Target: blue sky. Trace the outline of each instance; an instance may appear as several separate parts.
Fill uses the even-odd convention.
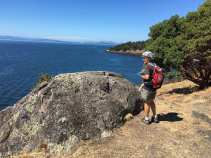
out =
[[[181,17],[186,15],[188,12],[197,11],[198,7],[203,4],[206,0],[0,0],[0,35],[6,35],[26,37],[55,39],[71,41],[112,41],[117,42],[140,41],[148,39],[149,27],[165,20],[176,14],[177,14]]]

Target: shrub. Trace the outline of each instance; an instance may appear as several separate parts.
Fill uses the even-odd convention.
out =
[[[37,85],[33,84],[34,88],[35,87],[39,84],[41,84],[43,82],[47,81],[47,82],[52,80],[53,78],[53,76],[52,76],[47,73],[45,74],[39,74],[39,82],[37,83],[35,84]]]

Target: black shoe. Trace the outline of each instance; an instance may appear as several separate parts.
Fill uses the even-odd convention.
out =
[[[151,119],[151,122],[159,123],[158,117],[154,118],[153,116]]]
[[[148,125],[150,124],[150,121],[149,120],[145,120],[145,118],[142,118],[141,121]]]

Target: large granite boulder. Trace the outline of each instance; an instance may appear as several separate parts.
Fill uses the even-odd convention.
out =
[[[125,116],[129,113],[135,115],[140,112],[141,102],[138,87],[127,80],[122,76],[118,74],[109,72],[87,72],[63,74],[56,76],[52,81],[42,83],[35,88],[26,96],[19,101],[13,106],[6,109],[0,112],[1,121],[0,122],[0,157],[5,157],[19,154],[23,151],[32,152],[40,148],[47,148],[50,152],[52,154],[58,155],[66,153],[73,153],[75,149],[81,140],[95,139],[99,139],[110,135],[114,129],[123,125]]]

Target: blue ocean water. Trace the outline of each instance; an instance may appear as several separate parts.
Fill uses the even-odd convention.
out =
[[[124,73],[126,79],[137,85],[139,84],[140,78],[135,74],[143,68],[143,62],[140,56],[123,55],[103,52],[105,50],[109,49],[112,45],[83,44],[60,43],[46,42],[1,41],[0,42],[0,111],[8,106],[14,105],[17,101],[21,99],[29,93],[35,83],[39,81],[39,74],[43,73],[47,73],[51,75],[55,76],[62,73],[70,73],[88,71],[108,71],[118,73],[122,75]]]

